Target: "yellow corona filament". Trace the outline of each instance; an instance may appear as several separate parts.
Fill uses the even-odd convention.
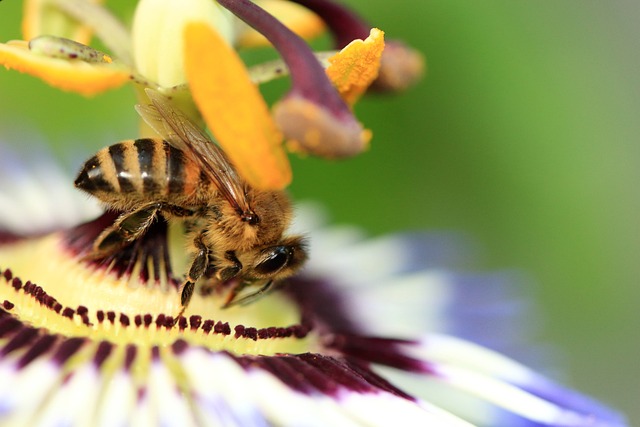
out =
[[[248,72],[240,58],[222,38],[206,23],[194,22],[185,26],[185,70],[193,97],[210,129],[239,172],[248,183],[256,188],[269,189],[283,189],[291,180],[291,169],[282,145],[282,135],[273,121],[268,108],[257,87],[251,82]]]
[[[329,59],[330,64],[326,71],[328,76],[340,93],[343,98],[349,105],[353,105],[373,81],[377,78],[380,66],[381,59],[384,48],[384,32],[378,29],[374,28],[365,40],[354,40],[338,53]]]
[[[86,26],[79,23],[57,7],[51,0],[25,0],[23,7],[22,34],[26,41],[41,35],[54,35],[71,39],[84,44],[89,44],[92,33],[91,29]],[[104,0],[85,0],[91,3],[98,4],[102,4]]]
[[[79,93],[86,96],[94,95],[110,89],[118,87],[130,80],[130,72],[126,69],[108,64],[90,64],[83,61],[73,61],[55,58],[37,54],[29,50],[27,43],[22,41],[13,41],[6,44],[0,44],[0,63],[8,69],[13,69],[39,78],[52,86],[64,90]]]
[[[307,40],[315,38],[324,33],[326,27],[324,23],[318,16],[307,9],[297,4],[278,0],[263,0],[254,2],[264,9],[302,38]],[[263,35],[248,26],[244,26],[237,39],[237,44],[242,47],[256,47],[269,46],[270,44]]]

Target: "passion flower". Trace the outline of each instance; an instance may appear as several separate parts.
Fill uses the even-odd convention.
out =
[[[36,180],[13,162],[0,184],[0,371],[0,420],[6,425],[376,425],[496,426],[501,425],[624,426],[622,418],[595,402],[551,382],[506,357],[465,340],[444,334],[453,332],[482,341],[477,331],[479,319],[468,316],[505,303],[505,281],[499,277],[463,277],[441,267],[450,250],[446,240],[416,235],[383,238],[369,242],[351,228],[325,228],[311,218],[317,209],[301,209],[298,227],[308,232],[312,247],[308,267],[279,290],[246,307],[220,308],[221,296],[202,288],[195,294],[186,317],[173,318],[179,309],[179,275],[186,261],[180,234],[159,220],[140,241],[101,264],[81,257],[98,233],[113,220],[113,214],[103,214],[90,221],[56,230],[53,211],[66,212],[66,219],[78,219],[95,210],[65,184],[64,174],[49,165],[32,168],[49,173],[52,179]],[[481,287],[484,298],[472,298]],[[484,331],[497,327],[494,321]],[[57,202],[67,200],[62,209]]]

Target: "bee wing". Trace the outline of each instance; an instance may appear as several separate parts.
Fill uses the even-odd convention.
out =
[[[172,105],[170,100],[165,96],[154,90],[145,89],[152,103],[151,105],[136,105],[136,109],[143,119],[170,144],[184,152],[190,159],[198,164],[209,179],[215,185],[226,200],[241,214],[252,215],[242,182],[234,168],[224,153],[211,139],[208,135]]]

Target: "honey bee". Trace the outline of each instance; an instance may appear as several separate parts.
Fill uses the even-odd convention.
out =
[[[148,89],[147,93],[151,101],[150,105],[136,107],[142,118],[160,134],[163,139],[148,139],[126,140],[102,149],[85,163],[75,181],[75,186],[97,198],[109,208],[124,212],[98,236],[93,245],[92,257],[103,257],[114,253],[140,238],[159,215],[168,220],[183,220],[190,240],[193,244],[193,257],[181,290],[181,309],[178,317],[186,310],[193,294],[196,282],[207,273],[213,278],[213,285],[227,285],[230,289],[223,307],[250,302],[265,293],[273,283],[291,275],[301,267],[307,256],[303,239],[299,236],[284,236],[292,218],[292,211],[288,197],[283,191],[272,191],[253,188],[243,181],[222,150],[196,125],[187,118],[164,95]]]

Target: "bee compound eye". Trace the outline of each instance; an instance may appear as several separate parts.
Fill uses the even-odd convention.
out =
[[[281,269],[288,264],[289,260],[291,256],[291,248],[284,246],[278,246],[270,249],[269,254],[266,259],[259,263],[255,268],[256,272],[263,274],[269,274],[274,273]]]

